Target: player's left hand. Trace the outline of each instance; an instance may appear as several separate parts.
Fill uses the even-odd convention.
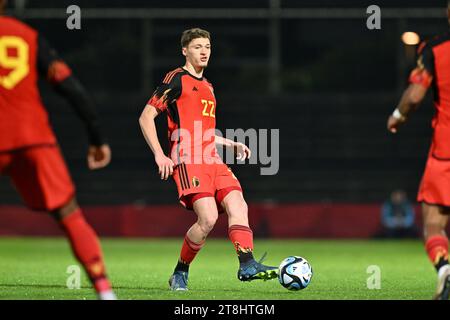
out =
[[[405,119],[398,119],[394,117],[391,115],[388,119],[387,125],[387,129],[392,133],[397,133],[399,126],[405,122]]]
[[[251,151],[245,144],[238,142],[236,143],[235,143],[234,147],[236,155],[236,157],[238,160],[245,161],[245,160],[250,158],[251,154]]]
[[[87,157],[87,161],[88,167],[90,170],[94,170],[106,167],[110,162],[111,160],[111,150],[109,146],[110,145],[104,144],[100,146],[95,146],[91,145],[89,148]]]

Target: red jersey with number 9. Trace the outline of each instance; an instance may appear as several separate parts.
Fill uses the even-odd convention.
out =
[[[38,32],[25,24],[13,18],[7,17],[0,17],[0,151],[6,151],[36,145],[56,143],[56,139],[50,125],[47,112],[42,103],[38,87],[38,69],[37,65],[38,45]]]

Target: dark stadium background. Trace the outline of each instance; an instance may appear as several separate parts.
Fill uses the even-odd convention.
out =
[[[414,59],[399,37],[405,31],[416,31],[423,38],[445,31],[448,27],[445,17],[445,1],[312,1],[248,1],[129,1],[26,1],[24,9],[14,9],[14,1],[10,1],[11,12],[41,31],[69,64],[94,97],[113,153],[111,166],[97,172],[89,172],[85,164],[87,140],[81,123],[67,104],[42,82],[43,97],[78,190],[78,197],[82,206],[90,207],[177,205],[175,183],[160,181],[152,155],[143,138],[138,123],[138,117],[148,98],[165,73],[183,63],[179,45],[180,34],[185,29],[197,26],[212,32],[213,53],[205,76],[214,84],[218,103],[218,128],[263,128],[280,130],[280,170],[276,176],[260,176],[258,165],[239,165],[233,167],[243,186],[247,201],[252,204],[308,204],[336,208],[343,204],[360,205],[360,215],[378,214],[378,208],[394,188],[405,188],[410,199],[414,201],[427,154],[431,135],[430,123],[433,110],[431,95],[398,135],[392,136],[386,131],[386,120],[397,104]],[[78,4],[82,10],[82,30],[67,30],[65,8],[72,4]],[[21,205],[20,200],[6,178],[0,178],[0,204],[11,206]],[[366,29],[366,7],[377,3],[382,9],[382,30]],[[214,9],[211,14],[196,18],[184,17],[181,8]],[[166,142],[166,119],[160,116],[159,138]],[[284,15],[271,17],[267,10],[278,3]],[[233,17],[234,9],[245,9],[242,17]],[[289,12],[298,13],[304,10],[302,18],[289,17]],[[410,8],[429,8],[418,13]],[[372,208],[364,213],[365,204]],[[162,16],[155,16],[155,12],[162,12]]]

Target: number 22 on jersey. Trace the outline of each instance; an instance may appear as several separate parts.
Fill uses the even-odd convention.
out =
[[[214,101],[203,99],[202,98],[201,102],[203,105],[203,110],[202,115],[204,116],[211,117],[215,118],[215,105]]]
[[[6,89],[11,90],[22,80],[29,74],[29,46],[22,38],[15,36],[0,36],[0,67],[7,69],[13,69],[6,75],[0,75],[0,85]]]

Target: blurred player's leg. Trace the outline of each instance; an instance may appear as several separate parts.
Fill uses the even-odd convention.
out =
[[[257,279],[269,280],[277,277],[277,267],[266,266],[254,260],[253,253],[253,235],[252,231],[249,227],[248,218],[248,208],[241,191],[235,190],[228,191],[223,189],[226,195],[219,190],[218,197],[224,209],[228,216],[229,233],[229,237],[235,248],[239,261],[240,266],[238,272],[238,278],[242,281],[249,281]]]
[[[107,277],[101,249],[97,236],[92,228],[86,221],[74,197],[67,204],[50,213],[55,217],[65,233],[70,242],[72,250],[74,255],[84,268],[98,295],[101,300],[115,300],[116,298],[112,290],[111,285]]]
[[[435,297],[433,298],[440,300],[448,300],[450,289],[450,267],[448,257],[448,238],[446,235],[445,230],[450,212],[450,208],[443,208],[438,206],[426,204],[424,203],[422,207],[423,208],[424,224],[424,231],[425,245],[428,256],[438,272],[438,280]]]
[[[16,188],[29,208],[50,212],[57,220],[65,232],[71,244],[75,256],[84,267],[96,290],[100,299],[114,299],[109,282],[106,277],[101,251],[96,234],[85,220],[74,196],[75,188],[59,148],[55,146],[29,148],[11,153],[12,160],[8,172]]]
[[[197,214],[198,220],[186,233],[178,262],[172,275],[169,280],[169,285],[172,290],[187,290],[189,266],[194,259],[196,255],[203,246],[206,238],[211,230],[213,229],[218,217],[218,212],[215,200],[212,196],[204,197],[200,194],[195,195],[190,195],[191,199],[189,201],[193,202],[193,211]]]

